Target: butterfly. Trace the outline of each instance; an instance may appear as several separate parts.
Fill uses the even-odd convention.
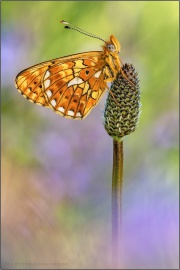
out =
[[[118,72],[122,72],[121,68],[122,64],[119,54],[120,50],[120,43],[113,34],[110,37],[108,42],[99,37],[83,30],[63,20],[60,22],[65,24],[65,28],[72,29],[91,37],[99,39],[105,43],[102,47],[102,51],[92,51],[70,55],[43,62],[28,68],[20,72],[15,79],[15,85],[17,89],[25,98],[34,103],[50,108],[62,116],[73,119],[84,119],[98,102],[105,91],[108,87],[108,82],[113,82],[116,78]]]

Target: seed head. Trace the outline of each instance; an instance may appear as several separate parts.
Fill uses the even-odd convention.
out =
[[[138,74],[132,64],[125,64],[122,68],[124,75],[120,72],[112,84],[106,102],[104,114],[104,126],[108,134],[114,139],[119,140],[123,137],[135,131],[139,119],[141,103],[140,102],[140,94]]]

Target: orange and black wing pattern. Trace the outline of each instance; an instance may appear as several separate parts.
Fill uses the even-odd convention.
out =
[[[106,82],[104,80],[104,75],[103,70],[106,64],[106,63],[103,59],[103,52],[99,51],[100,52],[89,52],[73,55],[44,62],[40,64],[31,67],[19,73],[15,79],[15,83],[18,90],[25,98],[34,103],[51,108],[57,113],[63,116],[74,119],[83,119],[97,103],[107,86]]]

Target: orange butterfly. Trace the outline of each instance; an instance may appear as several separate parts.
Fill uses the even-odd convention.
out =
[[[102,95],[108,87],[106,82],[111,82],[115,80],[118,72],[122,72],[121,67],[121,61],[119,57],[120,47],[120,43],[112,34],[109,41],[105,41],[97,36],[84,31],[79,28],[74,26],[63,20],[60,23],[66,24],[65,28],[73,29],[91,37],[99,39],[105,43],[102,47],[104,51],[93,51],[71,55],[66,57],[58,58],[35,65],[20,72],[15,79],[15,84],[17,89],[25,98],[34,103],[51,108],[57,113],[65,117],[73,119],[84,119],[87,115],[97,103]]]

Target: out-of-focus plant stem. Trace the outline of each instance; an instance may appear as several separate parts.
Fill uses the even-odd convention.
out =
[[[113,142],[113,162],[112,183],[112,256],[113,266],[119,268],[123,268],[123,248],[122,227],[122,196],[123,174],[123,140],[118,140],[114,139]]]

